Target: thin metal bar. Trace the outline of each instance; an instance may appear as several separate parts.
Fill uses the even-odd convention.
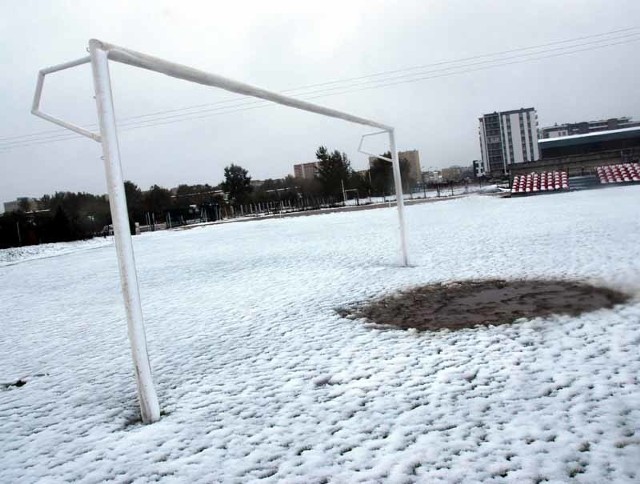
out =
[[[40,70],[40,73],[44,75],[55,72],[71,68],[91,62],[91,56],[85,56],[85,57],[64,63],[53,66]]]
[[[83,128],[47,114],[38,110],[32,111],[32,114],[36,116],[46,120],[52,123],[60,126],[75,132],[79,134],[99,142],[101,141],[101,136],[98,134],[87,130]]]
[[[160,419],[160,407],[154,386],[151,368],[148,356],[145,331],[128,216],[113,103],[107,53],[92,42],[90,49],[94,85],[101,136],[110,207],[114,232],[122,290],[124,299],[128,325],[128,333],[130,341],[142,419],[144,423],[152,423]]]
[[[36,116],[89,138],[99,142],[101,141],[100,135],[92,132],[81,127],[45,113],[39,109],[45,77],[47,74],[78,66],[90,62],[90,55],[76,60],[39,70],[37,82],[32,105],[31,113]]]
[[[393,160],[392,159],[378,154],[372,153],[365,151],[359,149],[358,151],[363,154],[380,159],[381,159],[388,162],[393,162]]]
[[[384,134],[388,132],[389,131],[385,129],[385,130],[373,132],[374,133],[367,133],[362,135],[358,149],[360,151],[364,142],[364,138],[372,136],[376,136],[382,134]]]
[[[372,133],[365,134],[361,136],[361,138],[357,151],[363,154],[364,154],[381,159],[390,162],[394,161],[392,159],[387,157],[372,153],[362,150],[362,146],[364,142],[364,138],[366,137],[373,136],[381,134],[384,134],[390,132],[387,130],[382,130],[384,131],[380,131]]]
[[[39,106],[41,98],[44,82],[45,74],[39,71],[37,80],[36,89],[34,95],[34,99],[33,99],[31,112],[35,115],[35,112],[39,112]]]

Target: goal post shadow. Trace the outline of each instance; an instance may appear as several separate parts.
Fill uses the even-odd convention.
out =
[[[89,56],[43,69],[39,71],[31,112],[38,117],[101,143],[110,205],[122,292],[124,301],[142,421],[146,423],[152,423],[160,419],[160,408],[148,355],[141,303],[126,201],[109,68],[109,60],[199,84],[218,88],[238,94],[262,99],[293,108],[380,129],[376,134],[388,133],[391,152],[398,213],[401,265],[408,266],[408,259],[401,178],[394,128],[378,122],[267,90],[241,82],[97,40],[92,38],[89,42]],[[99,127],[99,134],[40,111],[40,102],[46,75],[75,67],[87,63],[91,64]]]

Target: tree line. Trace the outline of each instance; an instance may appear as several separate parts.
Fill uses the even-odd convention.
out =
[[[313,180],[290,176],[282,179],[268,179],[254,184],[248,170],[234,163],[224,167],[224,180],[217,186],[206,184],[182,184],[172,190],[154,184],[146,192],[130,180],[124,183],[132,235],[136,224],[145,226],[164,222],[171,226],[198,217],[216,221],[247,206],[256,207],[273,206],[273,202],[304,205],[315,199],[332,204],[342,202],[345,191],[360,198],[394,194],[391,162],[380,159],[373,160],[369,169],[363,172],[354,171],[346,154],[337,150],[331,151],[320,145],[315,154],[319,167]],[[54,242],[79,240],[108,234],[111,220],[108,196],[79,192],[58,192],[36,199],[37,210],[21,204],[19,210],[2,214],[0,218],[0,248]],[[400,163],[404,192],[417,181],[412,179],[408,161],[403,159]],[[384,157],[390,158],[390,153],[383,153]]]

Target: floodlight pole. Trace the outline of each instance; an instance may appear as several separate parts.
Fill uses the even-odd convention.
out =
[[[89,45],[103,154],[114,233],[122,289],[128,325],[128,334],[130,341],[142,419],[144,423],[152,423],[160,419],[160,407],[155,389],[148,355],[138,283],[124,187],[109,71],[107,51],[100,48],[100,44],[92,40]]]

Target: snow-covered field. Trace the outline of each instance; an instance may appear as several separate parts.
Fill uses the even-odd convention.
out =
[[[407,207],[413,268],[397,267],[396,213],[394,208],[214,226],[146,234],[134,238],[151,357],[164,417],[150,427],[137,423],[137,403],[113,246],[60,245],[57,257],[24,260],[15,256],[0,268],[1,332],[0,383],[26,379],[26,386],[0,388],[0,483],[77,481],[84,482],[248,482],[260,479],[288,482],[567,482],[637,482],[640,478],[640,352],[639,186],[507,200],[478,196]],[[577,317],[552,317],[507,326],[434,333],[372,329],[360,321],[340,320],[334,308],[421,283],[487,277],[566,277],[602,283],[635,294],[631,303]]]

